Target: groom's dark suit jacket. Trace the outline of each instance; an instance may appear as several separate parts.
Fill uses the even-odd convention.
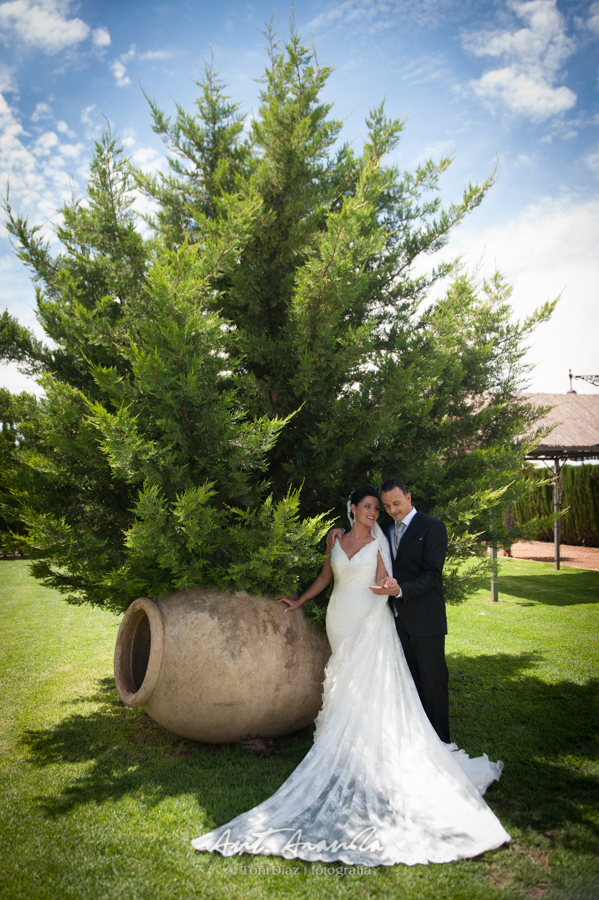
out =
[[[402,598],[390,598],[400,620],[408,634],[418,637],[429,637],[447,634],[447,621],[443,591],[442,576],[448,541],[446,527],[439,519],[426,515],[418,511],[406,529],[399,545],[397,555],[393,565],[393,574],[402,589]],[[385,530],[390,543],[393,541],[394,521]]]

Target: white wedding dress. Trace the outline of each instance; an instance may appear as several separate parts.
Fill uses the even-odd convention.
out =
[[[318,716],[313,747],[279,790],[257,807],[192,842],[194,849],[231,855],[245,853],[367,866],[439,863],[475,856],[511,839],[482,797],[489,784],[501,774],[502,764],[490,762],[486,756],[470,760],[465,752],[441,742],[425,715],[399,641],[387,598],[374,595],[367,587],[374,582],[379,548],[388,570],[390,559],[387,542],[377,525],[374,540],[349,559],[337,541],[330,556],[336,582],[327,610],[327,632],[333,653],[327,666],[322,709]]]

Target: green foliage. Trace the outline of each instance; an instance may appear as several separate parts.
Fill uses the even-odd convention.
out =
[[[584,464],[579,466],[563,465],[560,477],[562,514],[560,526],[561,540],[566,544],[593,547],[599,547],[599,464]],[[517,523],[526,524],[541,517],[553,519],[553,480],[550,473],[545,469],[529,469],[525,473],[531,487],[530,492],[514,503],[513,514]],[[546,525],[534,528],[534,538],[542,540],[553,540],[553,527]]]
[[[135,171],[135,178],[141,189],[157,203],[157,215],[148,217],[148,223],[158,230],[166,247],[175,248],[186,242],[194,243],[202,238],[204,221],[226,214],[226,203],[220,203],[222,197],[235,192],[237,178],[246,175],[251,162],[250,145],[241,140],[244,124],[238,105],[227,96],[211,61],[205,68],[205,80],[196,84],[200,89],[200,97],[196,100],[197,116],[189,115],[178,103],[175,123],[148,97],[153,121],[153,130],[160,135],[173,154],[167,160],[171,172],[166,176],[154,176]]]
[[[288,593],[301,590],[305,581],[307,568],[317,574],[324,560],[322,552],[318,552],[317,545],[327,532],[329,527],[323,514],[301,522],[299,515],[299,493],[291,492],[277,504],[270,495],[261,506],[253,510],[231,509],[236,518],[229,532],[230,544],[227,548],[232,561],[226,569],[226,576],[240,588],[251,592],[257,584],[272,584],[271,593]]]
[[[509,287],[500,276],[478,286],[461,269],[445,263],[426,275],[414,275],[415,260],[444,246],[453,227],[478,206],[494,179],[467,186],[459,203],[442,208],[438,181],[452,160],[427,161],[411,174],[393,162],[404,123],[386,117],[383,104],[369,115],[363,151],[337,144],[342,124],[320,98],[331,69],[321,66],[293,30],[284,48],[268,30],[269,62],[262,81],[259,110],[245,137],[240,113],[209,65],[194,116],[178,107],[174,122],[150,100],[154,128],[168,144],[170,172],[152,178],[133,171],[114,135],[107,134],[97,143],[85,201],[76,197],[64,207],[57,234],[63,249],[55,258],[36,227],[14,214],[6,198],[7,225],[20,258],[31,268],[37,287],[37,315],[51,343],[46,347],[7,315],[2,321],[2,354],[41,374],[46,397],[13,399],[19,442],[11,451],[10,493],[24,523],[35,574],[76,602],[89,601],[122,610],[134,597],[198,583],[274,593],[305,586],[321,562],[318,547],[328,513],[344,515],[346,495],[355,486],[399,474],[411,485],[417,506],[446,520],[451,540],[447,570],[448,598],[460,601],[485,570],[484,541],[509,542],[516,530],[503,527],[504,511],[528,486],[520,473],[537,411],[517,399],[527,377],[523,357],[533,327],[552,313],[550,303],[522,323],[513,320]],[[146,193],[156,205],[151,238],[141,235],[132,205],[135,187]],[[427,291],[450,272],[453,277],[444,297],[427,302]],[[322,608],[315,602],[309,614],[322,619]]]
[[[28,374],[36,374],[42,370],[43,362],[47,360],[47,352],[41,342],[35,338],[32,330],[20,325],[16,319],[5,310],[0,317],[0,359],[7,362],[14,362],[20,364],[22,371]],[[3,411],[7,402],[3,400]]]

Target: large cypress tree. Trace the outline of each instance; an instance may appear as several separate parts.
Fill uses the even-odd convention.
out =
[[[42,370],[46,399],[20,401],[21,431],[26,444],[10,477],[12,495],[20,499],[36,574],[77,601],[88,600],[121,608],[142,592],[151,596],[171,587],[215,583],[271,592],[295,587],[314,572],[324,512],[342,513],[347,491],[360,484],[399,474],[411,484],[418,507],[446,518],[452,534],[448,579],[455,598],[465,589],[458,568],[480,548],[483,537],[508,541],[514,535],[500,534],[501,508],[521,490],[519,474],[534,411],[519,403],[526,337],[552,311],[549,304],[523,324],[512,321],[508,288],[500,277],[478,288],[458,269],[444,298],[427,302],[429,289],[451,269],[447,265],[418,278],[412,272],[416,257],[442,248],[451,229],[480,203],[491,182],[468,186],[460,203],[442,210],[437,181],[451,161],[428,162],[411,174],[385,161],[400,139],[402,122],[388,119],[381,105],[367,119],[368,133],[361,153],[337,143],[341,128],[320,96],[329,74],[293,31],[284,49],[272,37],[258,113],[245,137],[239,111],[209,67],[194,116],[178,107],[174,123],[151,101],[154,126],[169,146],[170,172],[161,178],[132,173],[111,135],[98,144],[88,187],[89,203],[66,206],[59,234],[65,253],[54,259],[33,228],[8,209],[8,226],[38,283],[38,315],[55,349],[40,345],[13,321],[4,322],[4,355]],[[131,207],[132,178],[157,204],[152,240],[140,236]]]

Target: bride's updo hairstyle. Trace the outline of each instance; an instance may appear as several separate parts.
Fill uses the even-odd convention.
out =
[[[351,512],[351,506],[353,505],[357,506],[365,497],[371,496],[376,498],[380,502],[381,498],[378,490],[370,485],[366,485],[355,490],[350,494],[348,504],[348,515],[351,521],[353,521],[353,515]]]

